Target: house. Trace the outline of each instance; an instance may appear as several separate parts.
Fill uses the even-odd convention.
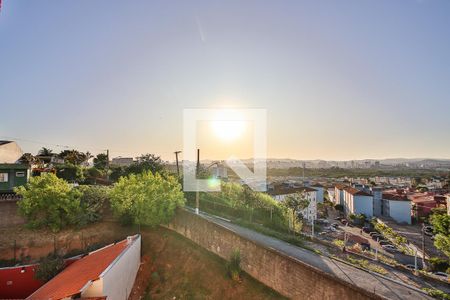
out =
[[[382,197],[382,215],[386,217],[390,217],[398,223],[402,223],[411,224],[411,207],[412,209],[411,200],[407,198],[407,194],[402,190],[392,190],[383,192]]]
[[[426,193],[412,193],[408,195],[408,199],[410,199],[412,203],[412,212],[413,216],[417,219],[421,217],[425,217],[429,215],[431,213],[432,209],[438,207],[438,205],[435,199],[434,194],[429,192],[424,192]]]
[[[12,141],[10,141],[0,140],[0,164],[14,164],[22,157],[23,153],[22,149],[19,146],[16,142]]]
[[[32,294],[25,299],[50,299],[54,300],[63,299],[89,299],[96,298],[112,300],[116,300],[128,299],[132,289],[140,265],[141,235],[129,236],[126,240],[107,246],[92,252],[80,259],[74,262]]]
[[[12,193],[14,188],[19,186],[24,185],[28,182],[30,175],[30,168],[28,165],[20,164],[0,164],[0,193]]]
[[[370,194],[352,187],[347,187],[343,189],[344,212],[346,215],[353,214],[364,214],[367,218],[371,218],[373,215],[373,196]]]

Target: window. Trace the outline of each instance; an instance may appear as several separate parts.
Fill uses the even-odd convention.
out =
[[[0,173],[0,182],[8,182],[8,173]]]
[[[24,177],[25,176],[25,172],[23,171],[19,171],[17,172],[16,173],[16,177]]]

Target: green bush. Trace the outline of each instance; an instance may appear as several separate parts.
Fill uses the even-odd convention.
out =
[[[18,202],[19,211],[25,218],[29,226],[33,228],[47,227],[56,232],[68,225],[75,224],[78,216],[81,210],[80,203],[80,199],[81,193],[64,180],[51,173],[45,173],[36,177],[32,177],[27,185],[16,188],[15,192],[23,197],[23,200]]]
[[[103,186],[79,186],[77,189],[81,192],[80,201],[80,213],[77,218],[77,224],[81,226],[94,222],[98,221],[102,218],[102,214],[104,206],[109,199],[110,188]]]
[[[234,249],[230,256],[230,260],[227,267],[229,275],[230,276],[232,280],[237,281],[241,280],[240,279],[241,269],[240,264],[241,260],[240,256],[240,252],[238,249]]]
[[[35,273],[35,278],[43,282],[47,282],[48,281],[54,277],[60,272],[64,269],[65,265],[64,259],[60,256],[52,254],[50,254],[50,255],[40,260],[40,261],[39,265]]]
[[[177,179],[171,176],[164,177],[158,173],[152,174],[151,171],[142,173],[136,175],[132,174],[126,177],[121,177],[117,183],[115,183],[110,193],[110,200],[111,206],[116,215],[123,218],[128,218],[132,223],[152,226],[169,222],[174,214],[176,208],[184,205],[184,197]]]

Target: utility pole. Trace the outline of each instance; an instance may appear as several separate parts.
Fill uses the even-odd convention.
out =
[[[106,168],[106,175],[108,182],[109,180],[109,169],[110,165],[109,160],[109,149],[107,149],[106,152],[107,159]]]
[[[174,153],[176,157],[176,161],[177,173],[178,177],[180,177],[179,166],[178,154],[182,152],[180,151],[175,151]]]
[[[198,180],[199,171],[200,167],[200,149],[197,149],[197,157],[196,174],[196,180]],[[196,214],[199,214],[199,196],[198,185],[197,183],[196,194],[196,206],[195,210]]]
[[[425,246],[424,229],[424,223],[422,223],[422,267],[425,271]]]

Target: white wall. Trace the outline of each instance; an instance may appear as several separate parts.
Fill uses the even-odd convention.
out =
[[[411,202],[409,201],[389,201],[389,211],[390,217],[394,219],[396,222],[401,223],[406,222],[404,223],[411,224]]]
[[[128,299],[134,283],[140,264],[141,242],[141,238],[140,236],[127,248],[121,254],[100,276],[100,279],[94,282],[86,291],[82,293],[82,297],[96,297],[107,296],[107,300],[119,300]]]
[[[354,209],[353,213],[356,214],[365,214],[366,217],[369,218],[373,216],[373,197],[371,196],[355,195],[353,198],[354,205]]]

